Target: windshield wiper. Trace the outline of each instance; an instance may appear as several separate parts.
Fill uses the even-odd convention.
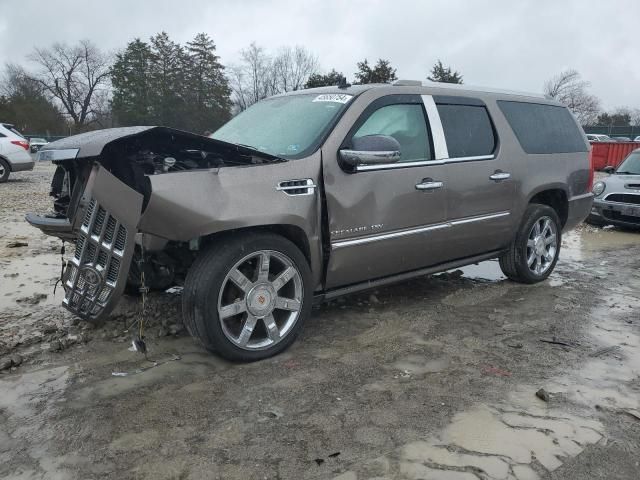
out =
[[[640,175],[640,173],[631,172],[623,171],[616,171],[615,174],[626,175]]]

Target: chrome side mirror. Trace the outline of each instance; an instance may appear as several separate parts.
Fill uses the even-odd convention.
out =
[[[366,136],[354,138],[352,142],[352,149],[346,149],[340,150],[340,159],[347,165],[351,167],[356,167],[360,165],[374,165],[392,163],[398,162],[401,158],[400,144],[396,139],[390,136],[382,135],[368,135]]]

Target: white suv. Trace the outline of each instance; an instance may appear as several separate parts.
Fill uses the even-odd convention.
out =
[[[5,123],[0,123],[0,183],[6,182],[11,172],[16,172],[28,170],[32,170],[34,166],[34,161],[29,153],[29,142],[15,129],[13,125]]]

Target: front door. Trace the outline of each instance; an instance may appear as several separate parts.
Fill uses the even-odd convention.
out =
[[[389,95],[374,100],[364,109],[344,139],[327,142],[323,148],[323,171],[330,235],[330,251],[325,289],[330,289],[420,268],[438,262],[445,238],[446,225],[447,188],[448,180],[445,165],[438,161],[429,125],[426,105],[420,95]],[[401,161],[388,164],[361,166],[352,171],[339,163],[339,148],[350,148],[354,138],[367,135],[386,135],[394,137],[400,143]]]

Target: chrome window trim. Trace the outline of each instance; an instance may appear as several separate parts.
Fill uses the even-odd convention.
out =
[[[452,163],[456,163],[487,160],[495,159],[497,157],[493,154],[489,155],[464,157],[458,157],[446,159],[434,160],[398,162],[396,163],[372,165],[361,165],[356,167],[356,171],[368,171],[415,167],[422,166],[432,166],[443,165]]]
[[[437,230],[454,227],[455,226],[469,223],[494,219],[510,215],[509,211],[495,213],[465,218],[439,223],[417,227],[386,233],[357,238],[336,241],[331,243],[331,247],[333,250],[341,248],[354,246],[407,236]]]
[[[449,157],[448,149],[444,132],[439,113],[436,104],[431,95],[421,95],[422,100],[427,114],[427,120],[429,124],[433,141],[434,151],[434,156],[435,160],[448,159]]]

